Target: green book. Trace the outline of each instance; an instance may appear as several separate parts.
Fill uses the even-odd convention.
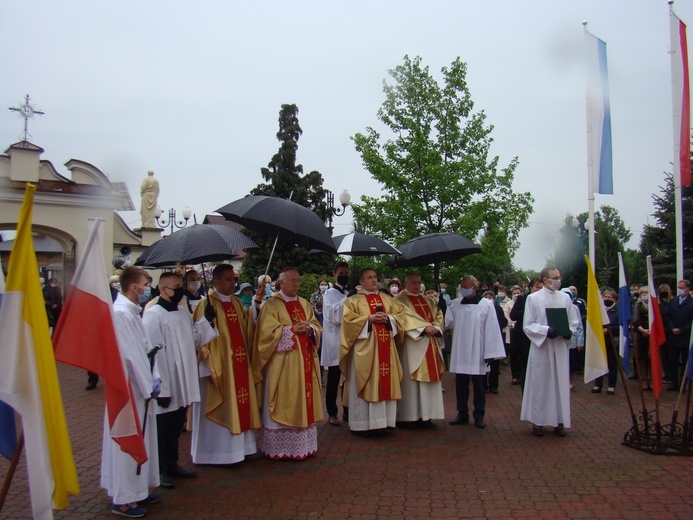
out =
[[[564,307],[559,308],[546,308],[547,324],[558,332],[559,335],[564,336],[569,334],[570,330],[567,311]]]

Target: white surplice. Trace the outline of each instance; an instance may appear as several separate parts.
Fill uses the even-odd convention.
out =
[[[101,487],[105,488],[115,504],[124,504],[144,500],[149,494],[148,486],[157,487],[159,483],[159,473],[156,417],[154,407],[150,403],[147,414],[146,430],[143,434],[148,457],[148,461],[142,466],[140,474],[136,474],[137,464],[131,456],[121,450],[119,445],[111,438],[107,413],[104,420],[101,472]],[[137,407],[140,421],[144,421],[146,399],[151,395],[154,380],[160,378],[155,364],[153,373],[147,354],[153,348],[149,342],[140,315],[141,307],[119,293],[114,305],[115,325],[118,343],[130,380],[133,397]]]
[[[327,290],[323,297],[323,328],[321,354],[321,367],[339,366],[341,325],[343,316],[344,302],[347,296],[346,291],[342,292],[337,287],[332,287]]]
[[[201,318],[197,323],[193,324],[191,316],[184,307],[179,307],[177,311],[168,311],[160,305],[155,305],[145,311],[143,319],[144,326],[151,344],[161,346],[161,350],[155,355],[161,376],[162,384],[160,397],[171,397],[170,407],[164,408],[156,405],[157,414],[168,413],[200,401],[200,387],[197,366],[196,349],[216,338],[218,333],[205,318]]]
[[[560,336],[553,339],[548,338],[549,327],[547,323],[546,308],[566,308],[571,331],[575,334],[580,324],[579,314],[574,311],[571,298],[565,293],[544,288],[528,296],[526,300],[523,327],[525,333],[531,342],[526,378],[522,402],[521,419],[539,426],[557,426],[562,423],[566,428],[571,427],[570,405],[569,349],[572,343]]]
[[[445,328],[453,330],[452,347],[450,365],[450,372],[458,374],[479,375],[487,374],[488,368],[485,359],[503,359],[506,355],[502,337],[494,305],[491,301],[483,297],[478,303],[463,304],[460,299],[453,300],[448,307],[445,317]]]
[[[230,433],[226,427],[212,421],[205,416],[206,410],[206,393],[208,382],[211,373],[205,361],[200,359],[198,366],[199,370],[199,377],[200,401],[194,403],[192,408],[193,426],[191,445],[191,451],[192,459],[195,464],[233,464],[243,461],[247,455],[251,455],[257,452],[255,431],[249,430],[235,435]],[[221,302],[228,302],[232,300],[231,296],[216,293]]]

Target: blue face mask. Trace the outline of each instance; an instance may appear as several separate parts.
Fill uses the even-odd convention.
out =
[[[143,293],[138,295],[138,300],[141,305],[144,304],[148,302],[151,296],[151,287],[146,286]]]
[[[270,283],[266,283],[265,286],[265,297],[270,297],[273,293],[273,291]]]
[[[442,294],[446,294],[446,288],[441,288],[440,291]]]
[[[461,288],[461,291],[460,291],[463,298],[466,298],[472,295],[474,291],[474,289],[472,288]]]
[[[245,308],[249,308],[251,306],[252,300],[252,294],[246,293],[245,293],[240,296],[240,298]]]

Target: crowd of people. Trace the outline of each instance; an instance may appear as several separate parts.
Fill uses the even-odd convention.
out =
[[[546,266],[535,280],[509,287],[481,282],[471,275],[465,275],[452,295],[444,283],[436,290],[424,288],[419,274],[408,273],[403,282],[395,276],[383,284],[375,269],[365,269],[358,274],[358,285],[350,287],[350,270],[347,262],[337,262],[330,280],[322,278],[309,300],[298,296],[301,274],[293,267],[285,267],[275,282],[261,275],[255,285],[238,283],[238,274],[230,264],[215,266],[210,290],[204,290],[197,271],[163,273],[154,292],[150,275],[138,267],[125,267],[111,283],[119,340],[142,419],[147,418],[145,436],[149,460],[138,472],[134,460],[121,451],[104,428],[101,484],[112,499],[112,512],[133,518],[145,515],[144,505],[161,499],[150,487],[174,488],[177,478],[194,478],[197,472],[179,466],[179,439],[183,431],[192,430],[191,453],[193,464],[238,464],[258,451],[269,459],[304,459],[318,453],[317,424],[324,419],[321,387],[325,386],[325,408],[328,424],[338,427],[345,421],[352,434],[366,437],[386,435],[397,427],[426,428],[445,418],[441,375],[447,370],[455,374],[456,415],[449,424],[455,426],[472,422],[478,428],[485,428],[486,394],[498,394],[500,367],[509,365],[512,384],[522,387],[521,419],[531,424],[533,435],[543,436],[546,426],[562,438],[571,425],[570,404],[571,373],[583,370],[586,305],[573,286],[563,289],[561,275],[555,266]],[[611,347],[618,336],[618,305],[633,305],[634,366],[644,381],[648,381],[648,292],[646,286],[632,288],[631,301],[619,302],[617,293],[608,289],[601,294],[612,323],[604,329],[609,363],[607,394],[615,393],[618,358]],[[665,285],[660,288],[660,303],[668,336],[663,374],[673,389],[679,384],[687,355],[693,308],[689,282],[681,280],[675,298]],[[602,392],[603,378],[596,380],[592,393]]]

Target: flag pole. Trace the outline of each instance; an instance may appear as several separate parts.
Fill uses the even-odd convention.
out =
[[[18,439],[8,471],[1,491],[0,492],[0,512],[2,511],[7,496],[19,461],[19,459],[24,447],[24,432],[22,431]]]
[[[593,130],[592,111],[592,104],[594,100],[591,99],[589,85],[589,77],[587,78],[586,99],[587,125],[586,138],[587,136],[588,159],[587,163],[588,181],[588,219],[587,223],[588,237],[588,256],[592,264],[596,269],[595,260],[595,236],[594,213],[594,152],[592,148],[592,134]],[[587,21],[582,21],[585,44],[585,49],[588,48],[588,40]],[[589,58],[586,50],[585,55],[586,63]]]
[[[615,341],[610,326],[607,329],[608,336],[618,368],[623,387],[627,400],[631,416],[631,418],[636,438],[640,438],[640,433],[637,425],[637,421],[630,395],[628,390],[627,381],[623,367],[619,360],[619,353],[616,347]]]

